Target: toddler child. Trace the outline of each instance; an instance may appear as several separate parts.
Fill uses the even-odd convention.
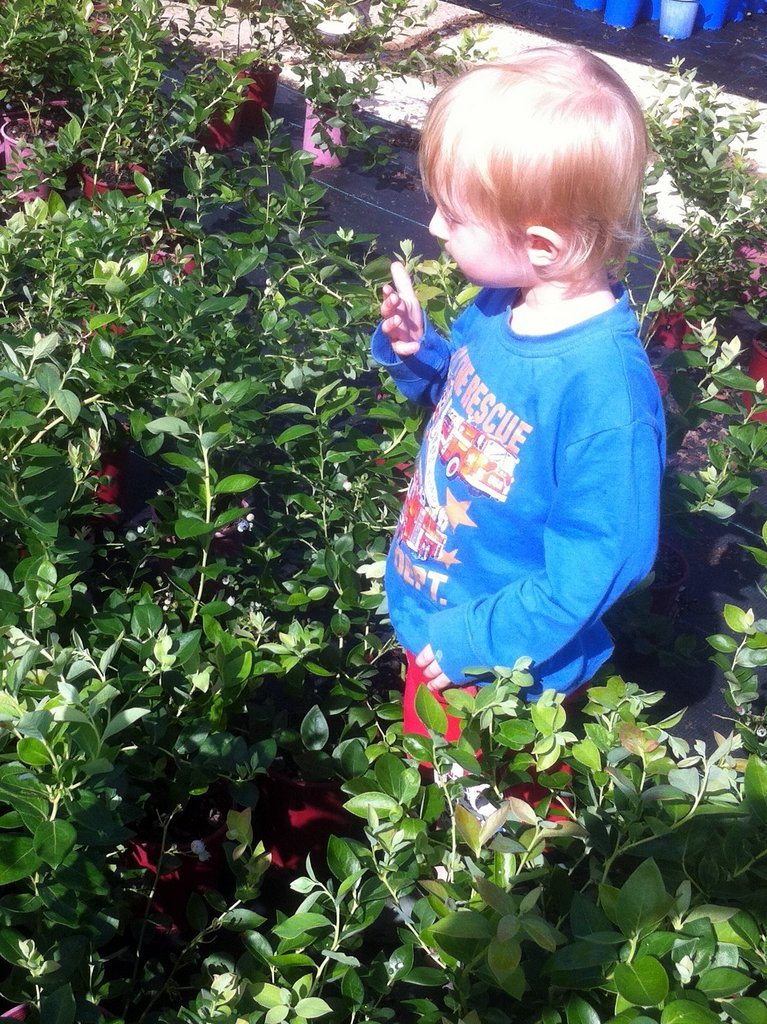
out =
[[[580,48],[555,46],[528,50],[509,63],[483,65],[456,79],[432,101],[423,131],[419,157],[424,186],[437,205],[429,227],[467,278],[483,288],[454,324],[448,341],[425,318],[404,265],[392,264],[392,284],[386,286],[371,350],[408,399],[434,407],[388,557],[385,582],[392,624],[408,655],[405,700],[405,730],[425,733],[413,707],[416,687],[424,684],[438,696],[445,688],[477,682],[467,669],[510,667],[523,655],[532,658],[532,700],[548,687],[572,695],[612,653],[612,641],[601,620],[612,604],[650,572],[656,552],[665,433],[661,400],[624,287],[612,276],[641,234],[640,199],[647,154],[646,130],[640,106],[622,79],[603,60]],[[458,735],[458,722],[452,718],[448,738]]]

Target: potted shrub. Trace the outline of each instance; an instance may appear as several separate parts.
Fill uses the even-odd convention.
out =
[[[115,46],[120,52],[120,59],[115,61],[110,52],[102,53],[96,37],[89,33],[71,74],[82,98],[82,112],[72,130],[72,151],[79,152],[85,180],[95,179],[96,185],[86,187],[100,193],[111,187],[125,186],[132,190],[136,171],[154,177],[165,173],[170,163],[183,161],[194,145],[197,133],[213,112],[236,78],[234,69],[221,79],[185,74],[182,65],[187,53],[183,40],[177,51],[169,51],[165,44],[167,30],[162,18],[162,5],[156,0],[143,0],[117,22]]]

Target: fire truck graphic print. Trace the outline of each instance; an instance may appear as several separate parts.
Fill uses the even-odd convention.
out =
[[[403,507],[399,524],[399,538],[419,560],[435,558],[440,559],[447,537],[446,531],[447,519],[445,511],[441,508],[431,509],[420,501],[417,484],[409,492]]]
[[[471,424],[459,415],[455,409],[449,407],[442,416],[439,437],[439,456],[445,464],[445,476],[450,480],[457,477],[465,482],[471,489],[501,502],[505,501],[514,479],[514,472],[519,460],[498,441]]]

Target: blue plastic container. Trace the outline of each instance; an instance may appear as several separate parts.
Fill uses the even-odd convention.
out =
[[[685,39],[690,37],[694,28],[698,12],[698,0],[661,0],[661,6],[659,26],[659,34],[665,37],[673,39]]]
[[[589,11],[602,11],[605,5],[605,0],[573,0],[575,6],[582,10]]]
[[[606,0],[604,12],[604,23],[613,27],[622,28],[632,28],[637,22],[642,4],[642,0]]]
[[[698,14],[696,20],[696,26],[706,30],[718,30],[722,28],[725,22],[727,14],[729,0],[700,0],[700,4]]]

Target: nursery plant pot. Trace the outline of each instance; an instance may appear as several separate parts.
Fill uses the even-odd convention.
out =
[[[280,72],[278,67],[251,69],[246,77],[253,79],[246,87],[243,101],[238,107],[235,114],[239,136],[242,141],[246,141],[254,136],[263,137],[266,131],[264,112],[271,113],[273,109]]]
[[[698,11],[698,0],[661,0],[659,27],[659,34],[670,39],[685,39],[691,37],[695,24]]]
[[[754,266],[749,275],[750,279],[754,284],[746,289],[741,296],[743,302],[747,303],[758,299],[767,297],[767,247],[756,248],[752,246],[745,245],[740,247],[738,256]]]
[[[126,197],[139,195],[140,191],[132,180],[132,176],[135,171],[146,175],[146,170],[142,165],[130,164],[124,171],[115,163],[103,168],[100,179],[95,179],[90,170],[82,165],[77,169],[82,182],[83,193],[85,197],[91,199],[98,195],[102,195],[109,191],[119,191]],[[127,172],[130,172],[130,180],[124,180]]]
[[[763,331],[751,339],[751,353],[747,372],[750,377],[757,381],[762,380],[767,391],[767,331]],[[753,395],[749,392],[744,392],[743,397],[746,408],[750,410],[753,403]],[[767,423],[767,411],[754,414],[751,419]]]
[[[31,130],[30,120],[25,114],[6,116],[0,124],[0,152],[5,168],[5,172],[9,179],[14,180],[27,168],[30,158],[34,156],[34,149],[28,144]],[[38,198],[47,198],[50,191],[49,187],[43,180],[43,175],[38,173],[41,183],[37,188],[15,192],[16,198],[22,202],[28,202]],[[45,145],[50,146],[55,145],[56,125],[52,120],[42,120],[39,127],[48,136],[53,136]]]
[[[271,770],[258,778],[259,798],[257,809],[259,821],[259,835],[275,866],[289,872],[301,869],[310,854],[316,867],[324,861],[327,843],[331,835],[348,836],[358,827],[356,821],[342,806],[346,798],[336,781],[308,781]]]
[[[581,10],[590,11],[602,11],[605,6],[605,0],[573,0],[575,6]]]
[[[19,1021],[27,1021],[27,1009],[26,1004],[20,1004],[13,1007],[0,1014],[0,1020],[5,1019]]]
[[[680,595],[689,575],[689,565],[685,556],[679,549],[667,542],[660,540],[654,566],[655,577],[649,588],[651,599],[651,611],[658,615],[675,615],[678,611],[678,604]]]
[[[696,20],[696,26],[706,30],[718,30],[722,28],[726,20],[729,3],[729,0],[699,0],[699,8]]]
[[[150,262],[156,265],[164,266],[167,264],[179,266],[183,274],[187,276],[191,275],[197,267],[197,263],[193,256],[189,255],[184,255],[178,256],[174,253],[163,249],[159,249],[152,253],[149,258]]]
[[[669,388],[668,384],[668,380],[665,374],[661,371],[657,369],[653,369],[653,376],[658,386],[658,388],[662,399],[667,396]]]
[[[231,806],[210,806],[201,798],[193,798],[190,807],[197,801],[200,818],[198,825],[191,824],[195,814],[176,828],[176,821],[172,822],[163,853],[163,845],[158,839],[139,836],[127,842],[126,861],[128,866],[141,868],[154,875],[151,907],[152,913],[167,919],[167,923],[155,925],[158,931],[176,933],[185,931],[188,927],[186,909],[191,894],[202,894],[211,889],[220,890],[227,874],[227,865],[224,846],[228,829],[226,815]],[[190,838],[198,828],[200,837]]]
[[[280,71],[277,67],[241,71],[237,77],[252,79],[245,88],[242,101],[235,110],[230,120],[226,120],[221,114],[214,114],[206,126],[198,136],[198,142],[209,151],[224,152],[240,142],[246,142],[255,136],[264,137],[266,129],[263,112],[272,112]]]
[[[689,321],[683,313],[673,312],[660,313],[653,326],[649,341],[651,345],[656,345],[669,349],[693,349],[699,347],[696,342],[684,340],[690,336]]]
[[[305,117],[302,146],[304,150],[314,156],[313,166],[317,167],[334,168],[342,166],[342,159],[333,149],[329,149],[320,138],[319,124],[329,115],[316,111],[307,100],[305,108]],[[341,129],[331,127],[327,129],[330,142],[333,147],[345,146],[345,139]]]
[[[618,28],[632,28],[637,22],[642,4],[642,0],[606,0],[603,19],[605,24]]]

